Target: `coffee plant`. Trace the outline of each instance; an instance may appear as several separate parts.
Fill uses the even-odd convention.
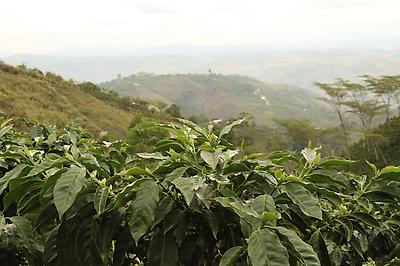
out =
[[[345,171],[350,161],[335,157],[322,158],[318,147],[313,147],[311,143],[300,154],[287,151],[276,152],[268,155],[258,154],[241,155],[241,151],[224,139],[233,127],[244,121],[240,119],[225,127],[218,133],[214,132],[212,123],[205,129],[185,120],[180,120],[175,124],[165,125],[172,137],[158,143],[153,153],[128,154],[125,142],[109,141],[103,136],[95,139],[82,129],[70,126],[59,132],[52,126],[34,125],[30,134],[14,131],[8,121],[0,125],[0,265],[164,265],[221,265],[283,266],[288,265],[326,266],[351,265],[399,265],[400,244],[399,240],[400,222],[399,202],[400,190],[400,167],[388,166],[380,170],[370,163],[372,175],[356,175]]]

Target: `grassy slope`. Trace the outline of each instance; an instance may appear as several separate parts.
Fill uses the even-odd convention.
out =
[[[86,92],[78,86],[70,82],[66,82],[56,75],[43,75],[39,72],[26,69],[16,68],[0,63],[0,111],[8,117],[16,118],[15,121],[18,127],[23,127],[23,123],[18,119],[28,117],[40,122],[49,123],[54,123],[60,126],[64,125],[71,120],[78,118],[81,120],[81,125],[96,133],[105,130],[118,137],[125,135],[128,126],[135,112],[130,110],[124,109],[110,101],[101,100]]]
[[[138,96],[147,99],[158,99],[169,103],[173,102],[179,105],[185,113],[190,114],[204,113],[210,118],[219,118],[224,119],[236,116],[243,112],[251,113],[259,124],[268,124],[274,119],[308,119],[321,126],[328,126],[336,123],[336,117],[329,106],[315,98],[321,96],[294,86],[274,84],[267,84],[252,78],[233,75],[189,75],[162,75],[140,74],[117,79],[100,84],[102,87],[113,90],[123,95]],[[265,96],[269,102],[269,106],[260,97]],[[258,90],[257,95],[254,93]]]

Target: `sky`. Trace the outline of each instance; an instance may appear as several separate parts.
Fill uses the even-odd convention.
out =
[[[173,46],[193,46],[208,47],[241,46],[245,47],[264,46],[275,50],[296,49],[333,49],[337,48],[376,49],[400,49],[400,0],[213,0],[57,0],[0,0],[0,54],[33,53],[63,53],[83,51],[94,51]]]

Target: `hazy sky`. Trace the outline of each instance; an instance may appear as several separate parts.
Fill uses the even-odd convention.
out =
[[[0,53],[35,53],[58,52],[74,49],[85,49],[111,47],[153,47],[175,45],[217,46],[232,45],[263,45],[277,49],[310,47],[310,49],[339,48],[400,48],[400,0],[218,0],[34,0],[0,0]]]

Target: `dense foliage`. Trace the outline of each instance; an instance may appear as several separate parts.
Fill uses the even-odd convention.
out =
[[[371,164],[374,175],[362,176],[337,170],[351,162],[340,158],[332,157],[321,158],[320,151],[311,144],[299,154],[283,151],[268,155],[254,154],[239,156],[237,148],[224,139],[233,127],[244,121],[236,121],[215,133],[212,124],[204,128],[183,119],[180,123],[164,126],[171,132],[171,138],[158,143],[154,153],[139,153],[132,155],[126,152],[127,145],[120,141],[108,142],[101,138],[94,139],[85,131],[72,127],[57,133],[53,127],[36,125],[30,134],[15,132],[7,122],[0,125],[0,265],[7,265],[255,265],[371,265],[398,265],[400,220],[399,203],[400,167],[389,166],[379,170]]]
[[[394,112],[392,108],[397,108],[397,116],[400,116],[400,76],[390,76],[372,77],[364,74],[361,82],[352,82],[339,78],[333,83],[317,83],[315,84],[326,93],[327,97],[322,99],[333,105],[340,121],[340,126],[345,140],[347,157],[351,155],[349,151],[350,137],[352,129],[349,126],[344,114],[347,113],[353,114],[358,121],[360,126],[358,130],[360,133],[365,153],[369,153],[373,152],[377,160],[385,156],[378,148],[376,141],[376,135],[373,131],[373,127],[376,123],[379,117],[384,116],[386,120],[387,131],[390,132],[391,128],[391,118]]]
[[[142,115],[144,116],[139,116],[133,119],[129,127],[128,132],[126,139],[128,146],[128,152],[149,152],[153,150],[155,145],[160,141],[168,138],[168,133],[167,129],[159,127],[159,123],[166,118],[151,116]]]
[[[352,144],[349,149],[351,157],[352,158],[360,161],[352,165],[352,169],[359,171],[366,171],[365,164],[361,163],[364,158],[371,162],[380,167],[390,164],[396,165],[400,165],[400,117],[394,117],[390,119],[390,130],[388,130],[388,123],[384,123],[372,131],[371,138],[376,148],[377,153],[372,149],[368,151],[365,147],[366,147],[365,139],[362,139],[356,143]]]

